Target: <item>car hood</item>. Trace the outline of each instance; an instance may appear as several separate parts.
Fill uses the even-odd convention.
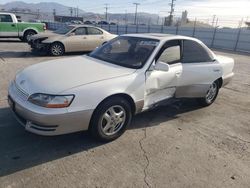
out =
[[[78,57],[59,59],[33,65],[25,69],[16,75],[15,81],[18,86],[25,92],[29,94],[37,93],[58,94],[69,89],[88,84],[100,81],[123,76],[134,73],[136,70],[115,65],[102,61],[86,56],[80,56]]]
[[[53,37],[64,36],[53,32],[43,32],[45,33],[41,33],[31,36],[30,39],[33,40],[39,39],[42,38],[46,38]]]

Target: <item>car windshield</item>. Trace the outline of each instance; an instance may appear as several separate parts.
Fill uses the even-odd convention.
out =
[[[66,34],[74,28],[73,26],[64,26],[66,27],[61,27],[58,29],[54,31],[54,33],[61,34]]]
[[[142,68],[156,47],[159,43],[159,40],[146,38],[134,37],[125,36],[121,36],[114,39],[102,46],[102,47],[98,48],[88,55],[91,57],[108,62],[114,64],[130,68],[137,69]]]

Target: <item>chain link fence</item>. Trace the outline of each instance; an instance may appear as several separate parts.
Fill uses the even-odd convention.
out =
[[[201,27],[197,27],[194,23],[194,27],[183,27],[178,25],[174,26],[152,25],[120,25],[95,25],[104,29],[109,32],[115,34],[122,35],[120,34],[137,33],[159,33],[172,34],[188,36],[197,38],[204,42],[208,46],[212,48],[224,49],[229,50],[240,52],[246,52],[250,53],[250,29],[244,28],[223,28],[213,27],[209,28]],[[48,29],[54,30],[67,25],[63,23],[47,22]]]

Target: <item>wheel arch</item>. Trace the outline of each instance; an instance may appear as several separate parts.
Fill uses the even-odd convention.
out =
[[[38,31],[36,29],[32,28],[26,28],[23,32],[23,36],[25,36],[25,34],[29,31],[34,31],[37,35],[38,33]]]
[[[132,113],[132,115],[134,115],[136,111],[136,106],[134,101],[132,97],[129,95],[125,93],[116,93],[118,94],[114,94],[107,97],[102,100],[96,107],[92,114],[90,120],[89,127],[89,129],[91,124],[92,124],[91,122],[93,121],[93,117],[96,111],[100,106],[102,103],[111,98],[116,97],[121,97],[125,99],[127,101],[128,101],[131,107]]]
[[[104,99],[97,105],[96,109],[105,101],[111,98],[116,97],[120,97],[124,98],[128,103],[129,101],[130,107],[131,105],[132,114],[134,115],[136,111],[136,107],[134,99],[128,94],[124,93],[116,93],[118,94],[114,94],[109,96]]]
[[[218,78],[216,81],[218,82],[219,86],[219,88],[221,88],[223,84],[223,81],[222,77]]]

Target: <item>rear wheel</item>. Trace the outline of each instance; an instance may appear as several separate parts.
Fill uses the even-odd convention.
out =
[[[22,41],[26,42],[29,41],[30,37],[38,33],[36,33],[36,32],[32,30],[29,30],[25,32],[23,38],[22,36]]]
[[[63,55],[65,51],[64,48],[63,44],[62,44],[58,42],[54,42],[56,43],[52,43],[50,47],[50,54],[54,56],[59,56]]]
[[[219,91],[219,83],[220,82],[216,81],[212,83],[208,91],[207,92],[206,96],[203,98],[201,98],[197,99],[199,103],[203,106],[208,106],[212,104],[216,99]]]
[[[92,135],[98,140],[106,142],[111,141],[121,136],[125,131],[128,125],[130,124],[132,116],[131,108],[130,104],[123,98],[121,97],[113,97],[106,100],[99,105],[93,115],[91,121],[90,130]]]

